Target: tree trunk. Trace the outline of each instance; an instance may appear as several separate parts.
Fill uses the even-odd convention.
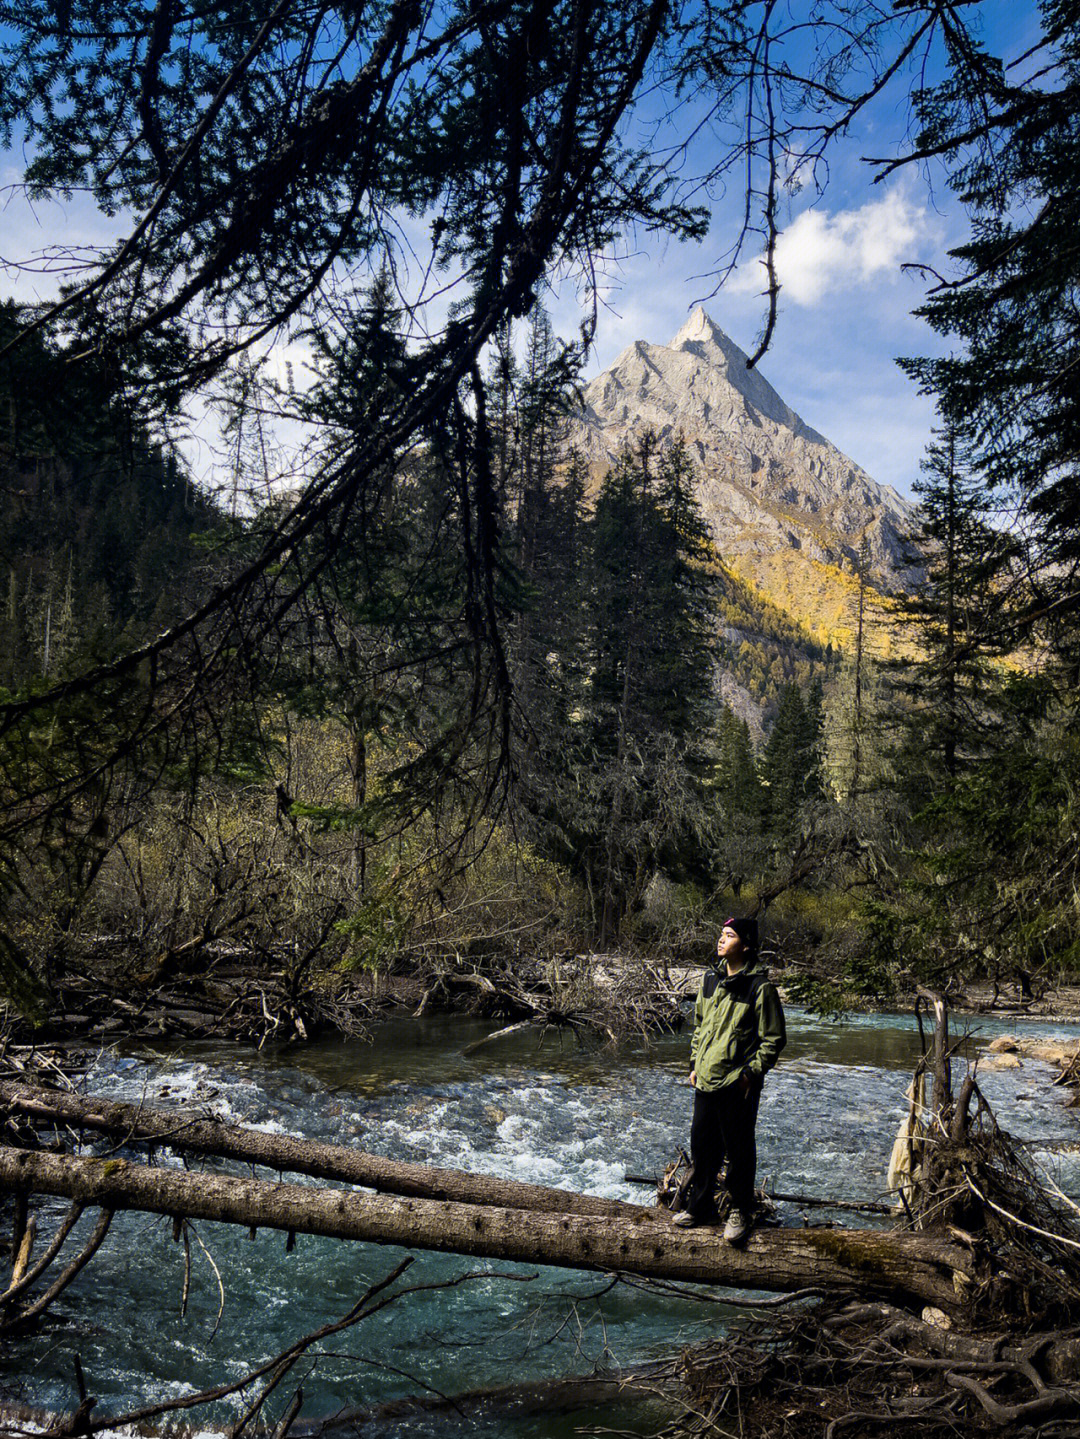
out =
[[[562,1215],[417,1199],[389,1198],[346,1191],[155,1168],[115,1158],[74,1158],[0,1147],[0,1190],[58,1195],[111,1210],[129,1209],[489,1258],[580,1269],[617,1271],[678,1281],[785,1292],[804,1288],[892,1295],[952,1310],[958,1305],[955,1275],[970,1269],[967,1251],[922,1235],[831,1229],[770,1230],[754,1233],[744,1250],[730,1246],[712,1229],[675,1230],[658,1221],[657,1212],[642,1210],[627,1217]]]
[[[34,1118],[111,1134],[126,1143],[142,1139],[188,1153],[210,1155],[261,1165],[271,1169],[362,1186],[382,1193],[535,1211],[603,1215],[653,1214],[657,1211],[608,1199],[514,1181],[386,1159],[347,1147],[263,1132],[210,1119],[189,1119],[185,1113],[74,1095],[14,1081],[0,1082],[0,1105]]]

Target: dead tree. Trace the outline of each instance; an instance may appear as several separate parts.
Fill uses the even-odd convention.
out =
[[[570,1268],[623,1272],[680,1281],[784,1292],[810,1287],[832,1291],[901,1296],[909,1301],[955,1309],[961,1292],[956,1276],[967,1277],[971,1256],[962,1244],[926,1235],[838,1229],[773,1230],[754,1235],[746,1249],[734,1249],[712,1230],[680,1231],[667,1226],[663,1212],[627,1206],[627,1218],[573,1214],[574,1195],[567,1194],[568,1209],[562,1214],[430,1200],[400,1198],[148,1166],[118,1158],[88,1158],[0,1148],[0,1191],[55,1195],[114,1210],[126,1209],[422,1249]]]
[[[208,1155],[357,1186],[395,1195],[561,1213],[572,1203],[575,1213],[618,1216],[635,1211],[637,1207],[596,1196],[569,1194],[564,1190],[388,1159],[349,1147],[317,1142],[225,1123],[212,1117],[191,1117],[183,1113],[60,1092],[28,1084],[0,1081],[0,1107],[30,1119],[108,1134],[125,1144],[141,1141],[195,1155]]]

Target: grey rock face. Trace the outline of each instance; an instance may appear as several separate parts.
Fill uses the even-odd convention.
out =
[[[667,346],[637,341],[584,390],[584,409],[575,422],[570,439],[597,468],[606,468],[623,447],[651,428],[664,441],[683,436],[699,471],[698,497],[722,557],[797,551],[806,559],[851,569],[865,539],[869,547],[873,582],[883,590],[908,589],[918,576],[906,563],[901,537],[913,528],[912,509],[891,487],[882,486],[797,415],[756,369],[749,370],[745,353],[699,308]]]

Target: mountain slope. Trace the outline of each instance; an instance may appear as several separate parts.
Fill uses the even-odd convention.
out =
[[[683,436],[698,469],[697,496],[721,557],[730,570],[754,590],[799,621],[820,644],[849,639],[855,568],[864,545],[869,554],[871,582],[883,592],[909,588],[917,575],[905,561],[902,536],[913,528],[911,508],[890,487],[882,486],[792,411],[758,371],[747,369],[747,356],[700,308],[667,346],[636,342],[584,389],[584,407],[573,423],[570,442],[588,458],[595,473],[602,473],[620,450],[650,428],[664,440]]]

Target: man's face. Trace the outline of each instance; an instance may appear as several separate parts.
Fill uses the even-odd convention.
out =
[[[725,925],[717,942],[717,953],[719,958],[727,964],[737,965],[742,962],[745,956],[745,946],[735,930]]]

